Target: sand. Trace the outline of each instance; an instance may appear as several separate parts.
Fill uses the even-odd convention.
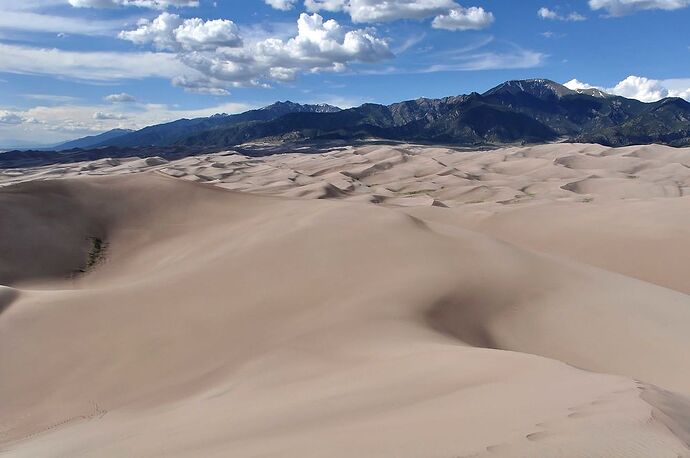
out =
[[[133,158],[5,171],[0,183],[0,454],[15,457],[57,456],[466,457],[690,457],[690,365],[688,361],[690,314],[690,150],[652,146],[611,149],[595,145],[559,144],[475,152],[425,146],[372,144],[337,148],[317,154],[290,153],[254,159],[230,152],[172,161]]]

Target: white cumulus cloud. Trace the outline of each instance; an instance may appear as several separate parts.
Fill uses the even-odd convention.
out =
[[[122,120],[126,119],[126,116],[122,114],[118,113],[114,113],[98,111],[93,114],[93,119],[98,120]]]
[[[357,62],[372,63],[393,57],[387,42],[377,36],[372,29],[347,30],[334,20],[326,20],[318,14],[301,14],[297,22],[297,35],[287,39],[269,37],[244,43],[235,25],[230,20],[208,27],[211,22],[198,19],[181,20],[177,15],[163,13],[152,21],[142,22],[136,30],[121,32],[120,37],[140,44],[149,43],[159,49],[175,50],[180,61],[188,67],[197,71],[198,75],[179,75],[172,80],[174,84],[195,92],[222,94],[230,87],[253,85],[260,86],[272,81],[285,81],[294,79],[300,72],[343,71],[349,64]]]
[[[646,102],[652,102],[667,97],[680,97],[687,98],[690,94],[690,88],[683,90],[676,90],[670,89],[664,85],[662,81],[636,76],[629,76],[608,91],[614,94],[636,99]]]
[[[657,9],[670,11],[684,8],[690,6],[690,0],[589,0],[589,5],[592,10],[604,10],[613,16],[622,16],[644,10],[650,10]]]
[[[236,47],[242,45],[238,27],[230,20],[221,19],[205,21],[199,18],[194,18],[183,20],[179,15],[163,12],[158,17],[151,21],[145,19],[139,22],[137,30],[123,31],[119,34],[120,38],[139,44],[153,44],[158,50],[176,50],[182,48],[189,50],[212,49],[223,46]]]
[[[122,92],[122,93],[111,94],[105,97],[104,96],[104,100],[111,103],[131,103],[136,102],[136,98],[130,94]]]
[[[584,89],[599,89],[607,93],[621,96],[646,102],[652,102],[660,100],[667,97],[679,97],[690,101],[690,79],[684,79],[658,80],[645,77],[631,75],[612,87],[608,88],[592,85],[574,79],[564,84],[568,88],[573,90]]]
[[[446,14],[442,14],[435,17],[431,24],[433,28],[457,31],[472,30],[479,30],[489,27],[494,21],[494,15],[480,7],[461,8],[461,7],[452,9]]]
[[[354,23],[372,23],[387,22],[405,19],[412,19],[421,20],[434,17],[434,28],[451,30],[465,30],[485,28],[493,22],[493,14],[480,7],[473,7],[465,8],[453,0],[388,0],[384,1],[376,0],[305,0],[304,5],[310,12],[327,11],[335,12],[340,11],[348,13]]]
[[[559,18],[559,16],[556,12],[545,7],[541,7],[537,12],[538,16],[542,19],[548,19],[555,20]]]
[[[541,7],[537,12],[538,17],[545,20],[549,20],[570,21],[574,22],[586,20],[586,17],[581,14],[576,12],[572,12],[567,14],[561,14],[556,11],[550,9],[546,7]]]
[[[352,29],[344,27],[334,20],[325,20],[318,14],[302,14],[297,22],[297,31],[284,38],[264,37],[251,33],[246,41],[242,40],[238,27],[231,21],[222,19],[206,21],[197,18],[183,19],[174,14],[162,12],[157,18],[140,22],[134,29],[121,32],[120,38],[151,47],[158,52],[73,51],[55,48],[44,48],[0,42],[0,73],[33,74],[81,80],[102,81],[126,80],[157,77],[170,79],[173,84],[194,92],[225,96],[229,88],[244,86],[267,86],[270,82],[292,80],[302,73],[346,70],[352,63],[373,63],[394,57],[387,42],[379,37],[372,28]],[[114,104],[121,95],[113,94],[107,101]]]
[[[263,0],[266,4],[278,10],[287,11],[293,8],[296,0]]]
[[[173,50],[179,46],[175,38],[175,30],[182,25],[183,21],[179,15],[164,12],[153,20],[143,19],[138,22],[138,27],[134,30],[120,32],[119,37],[137,44],[145,44],[152,43],[156,49],[160,49]]]
[[[16,124],[20,124],[23,122],[23,118],[19,115],[15,113],[5,110],[0,110],[0,124],[8,124],[12,125]]]
[[[189,49],[212,48],[223,46],[227,46],[234,47],[242,45],[238,27],[231,20],[220,19],[204,21],[198,18],[192,18],[184,21],[175,31],[175,35],[176,41],[184,47]]]
[[[423,19],[443,13],[459,6],[454,0],[389,0],[385,1],[371,0],[306,0],[305,5],[309,11],[325,10],[330,11],[343,11],[349,14],[354,22],[364,23],[393,21],[401,19]]]

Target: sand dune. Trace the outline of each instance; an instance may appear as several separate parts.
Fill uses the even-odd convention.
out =
[[[218,185],[227,189],[256,193],[316,198],[336,198],[362,200],[376,196],[395,197],[397,202],[421,196],[430,197],[428,204],[438,201],[449,207],[462,206],[468,203],[521,203],[539,200],[591,201],[684,196],[690,193],[690,148],[679,149],[657,146],[644,146],[613,149],[595,145],[562,144],[507,148],[490,151],[467,151],[448,148],[408,145],[373,144],[369,145],[333,147],[319,154],[286,153],[258,158],[247,157],[231,151],[203,156],[191,157],[171,162],[158,158],[109,159],[91,162],[23,169],[12,169],[0,174],[0,185],[39,179],[68,178],[83,175],[110,175],[149,171],[157,171],[178,178]]]
[[[0,190],[0,378],[0,451],[9,456],[344,456],[667,457],[690,456],[690,368],[686,355],[690,342],[689,270],[690,234],[686,174],[690,151],[647,147],[614,150],[592,145],[553,145],[482,152],[457,152],[444,148],[372,145],[346,148],[315,155],[286,154],[257,159],[229,153],[165,162],[136,159],[14,171]],[[598,179],[642,182],[633,197],[615,185],[590,187],[584,195],[563,187],[569,183]],[[654,187],[674,184],[679,193],[658,197]]]

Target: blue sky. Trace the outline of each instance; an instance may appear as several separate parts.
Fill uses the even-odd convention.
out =
[[[668,96],[690,97],[690,0],[475,0],[0,0],[0,147],[54,143],[115,128],[135,128],[184,117],[237,112],[283,100],[352,106],[367,102],[387,103],[420,97],[438,97],[485,90],[505,80],[536,77],[552,79],[576,87],[596,86],[617,94],[649,101]]]

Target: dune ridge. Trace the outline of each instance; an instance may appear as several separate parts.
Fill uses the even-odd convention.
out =
[[[689,271],[679,260],[688,254],[686,195],[630,197],[601,188],[589,203],[560,184],[577,178],[578,167],[599,167],[615,175],[642,165],[627,157],[654,161],[647,169],[677,170],[660,160],[662,152],[647,147],[622,151],[584,145],[557,145],[481,153],[418,148],[414,153],[378,146],[317,156],[287,155],[258,159],[221,155],[155,166],[146,173],[112,170],[112,176],[29,181],[0,188],[0,322],[0,449],[9,456],[499,456],[689,457],[690,369],[684,355],[689,343],[690,299],[683,285]],[[485,183],[487,200],[469,204],[442,197],[449,189],[427,190],[450,166],[438,164],[439,154],[457,164],[451,178]],[[226,161],[218,171],[243,163],[236,185],[242,192],[226,190],[227,181],[189,178],[192,162]],[[526,181],[544,193],[506,204],[504,187],[524,187]],[[108,245],[102,259],[86,270],[95,237]],[[670,165],[686,161],[685,150],[671,150]],[[640,248],[632,265],[622,253]],[[178,178],[166,172],[166,166],[184,171]],[[580,155],[584,159],[568,159],[569,168],[555,160]],[[649,241],[660,229],[670,237]],[[259,189],[274,196],[247,193]],[[290,194],[306,187],[299,199]]]

